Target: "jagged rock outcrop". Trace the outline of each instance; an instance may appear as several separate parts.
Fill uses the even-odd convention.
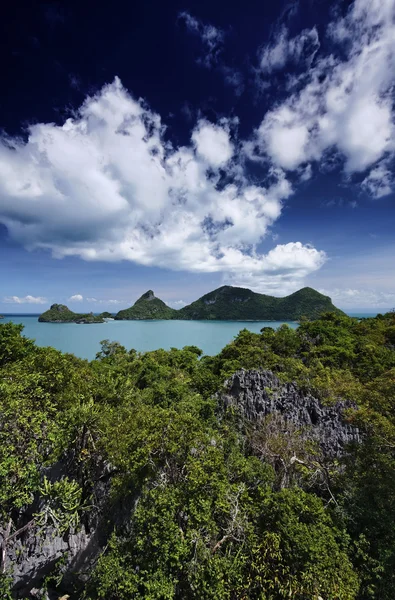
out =
[[[115,471],[109,464],[99,460],[90,486],[88,508],[84,513],[77,529],[71,529],[63,534],[59,534],[54,527],[43,527],[36,523],[34,516],[42,507],[39,498],[14,521],[14,528],[22,532],[16,536],[12,536],[6,545],[5,570],[13,579],[13,592],[16,598],[36,597],[52,598],[51,593],[43,596],[41,588],[44,580],[57,566],[58,574],[62,576],[61,591],[68,594],[86,582],[98,557],[105,547],[113,527],[126,530],[130,525],[130,518],[135,506],[136,499],[132,494],[128,497],[118,499],[114,505],[110,497],[111,481]],[[50,481],[56,481],[65,476],[78,476],[68,460],[57,463],[48,469],[43,469],[43,473]],[[53,598],[60,597],[58,591]]]
[[[347,423],[344,417],[344,411],[354,406],[349,402],[341,401],[329,406],[324,405],[309,393],[302,391],[295,383],[282,383],[271,371],[245,370],[239,370],[225,384],[227,391],[218,396],[219,411],[223,412],[230,407],[234,407],[243,419],[252,422],[256,422],[270,414],[277,413],[287,422],[300,429],[307,429],[310,437],[318,442],[324,456],[330,458],[339,457],[343,455],[348,444],[361,442],[362,435],[359,429]]]
[[[83,525],[78,531],[68,533],[62,536],[58,535],[53,528],[48,528],[43,536],[38,527],[33,526],[18,538],[9,543],[7,550],[7,564],[11,571],[12,577],[15,583],[14,592],[19,598],[31,593],[36,586],[40,587],[45,577],[50,574],[59,561],[63,564],[59,565],[59,572],[65,575],[65,584],[75,578],[84,578],[84,573],[88,573],[90,568],[100,552],[96,531],[89,535]]]

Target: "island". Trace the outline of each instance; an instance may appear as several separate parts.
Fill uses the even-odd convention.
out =
[[[104,312],[99,315],[74,313],[64,304],[54,304],[38,318],[39,322],[91,324],[104,322],[109,319],[122,320],[213,320],[246,321],[297,321],[304,317],[310,319],[317,319],[323,314],[329,312],[344,315],[342,311],[333,305],[330,297],[326,296],[311,288],[306,287],[292,294],[282,298],[256,293],[249,289],[229,286],[222,286],[184,307],[177,310],[168,306],[150,290],[143,294],[131,307],[121,310],[114,316],[108,312]]]
[[[95,315],[92,313],[80,314],[72,312],[66,305],[60,304],[53,304],[50,309],[41,314],[38,319],[39,322],[50,323],[66,323],[89,324],[105,323],[106,319],[112,317],[111,313],[104,312],[99,315]]]
[[[139,298],[132,307],[119,311],[115,316],[115,320],[146,320],[159,319],[163,320],[176,319],[179,311],[173,309],[168,306],[161,300],[155,296],[153,290],[149,290]]]
[[[339,314],[344,314],[341,310],[334,306],[330,297],[326,296],[311,288],[306,287],[288,296],[281,298],[257,293],[245,288],[223,286],[207,294],[190,304],[178,310],[169,307],[150,290],[141,296],[132,307],[119,311],[115,316],[115,320],[150,320],[154,319],[201,320],[236,320],[245,321],[252,320],[256,321],[273,320],[283,321],[298,320],[304,317],[311,319],[315,319],[325,312],[333,312]]]

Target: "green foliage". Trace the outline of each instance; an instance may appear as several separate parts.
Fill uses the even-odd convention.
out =
[[[337,527],[320,499],[312,495],[297,489],[287,489],[268,497],[264,505],[261,521],[262,529],[262,541],[252,567],[252,573],[260,572],[259,580],[262,587],[267,589],[267,598],[293,598],[300,600],[307,598],[337,598],[341,600],[349,600],[357,598],[358,580],[347,554],[349,539],[346,533]]]
[[[316,321],[303,320],[296,331],[284,325],[277,330],[266,327],[258,335],[244,330],[215,357],[205,357],[195,346],[141,354],[105,339],[95,360],[89,363],[50,348],[39,348],[22,336],[22,328],[8,323],[0,326],[0,528],[9,522],[16,532],[20,515],[32,515],[38,531],[50,530],[64,536],[90,514],[96,515],[94,488],[106,468],[112,483],[100,528],[103,550],[81,594],[89,600],[163,599],[272,600],[332,599],[337,600],[392,600],[395,581],[395,384],[394,314],[382,315],[374,319],[357,320],[338,313],[326,313]],[[346,418],[360,428],[364,441],[342,462],[325,463],[309,434],[274,416],[252,427],[239,427],[231,412],[217,419],[215,393],[223,389],[225,379],[239,369],[272,369],[282,381],[294,381],[329,404],[340,398],[354,402]],[[0,581],[0,590],[5,598],[12,598],[11,584],[5,573]],[[61,587],[66,556],[51,580]]]
[[[1,325],[0,332],[0,367],[22,359],[34,351],[34,342],[23,336],[22,337],[23,325],[15,325],[11,323],[6,323]]]
[[[51,348],[36,348],[32,345],[31,352],[18,361],[6,364],[2,369],[2,377],[0,383],[0,402],[2,418],[0,424],[0,505],[4,513],[31,503],[39,485],[41,469],[43,465],[51,464],[68,445],[63,426],[63,420],[68,407],[84,402],[90,395],[89,385],[92,378],[85,362],[70,355],[65,355]],[[19,327],[15,326],[18,333]]]
[[[82,489],[76,481],[70,481],[67,477],[51,483],[45,476],[43,482],[38,491],[44,503],[44,505],[40,512],[34,515],[35,522],[41,529],[50,526],[56,534],[62,535],[71,528],[75,529],[79,523],[80,517],[80,513],[85,507],[82,506]]]

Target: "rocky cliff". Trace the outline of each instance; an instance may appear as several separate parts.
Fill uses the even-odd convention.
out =
[[[242,419],[251,422],[256,422],[271,414],[281,415],[284,421],[289,423],[296,428],[304,429],[307,435],[318,442],[324,456],[331,458],[343,456],[348,444],[361,442],[361,433],[357,428],[347,423],[345,416],[345,410],[354,407],[350,402],[340,401],[333,405],[326,406],[308,392],[303,392],[295,383],[283,383],[270,371],[242,370],[235,373],[225,384],[227,391],[218,396],[219,409],[222,413],[231,407],[236,410]]]

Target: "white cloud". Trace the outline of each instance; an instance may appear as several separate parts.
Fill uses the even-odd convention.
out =
[[[85,299],[84,298],[83,296],[79,294],[75,294],[68,298],[68,301],[71,302],[81,302]]]
[[[192,140],[196,147],[197,152],[210,166],[219,167],[227,163],[233,155],[233,146],[230,140],[229,132],[223,127],[214,125],[201,119],[198,124],[192,135]]]
[[[307,125],[295,119],[295,113],[287,107],[284,106],[279,110],[269,114],[262,123],[258,131],[258,135],[266,141],[266,150],[269,154],[274,162],[286,169],[295,169],[301,165],[306,159],[306,147],[309,136],[309,131]]]
[[[13,296],[5,297],[3,301],[6,303],[15,304],[45,304],[49,301],[46,298],[42,297],[36,297],[29,295],[27,295],[24,297]]]
[[[212,67],[217,63],[219,54],[222,50],[225,34],[221,29],[217,28],[211,24],[205,24],[201,21],[186,11],[179,12],[179,17],[185,24],[188,30],[192,33],[199,36],[202,42],[205,54],[202,58],[199,58],[198,63],[208,68]]]
[[[104,300],[106,299],[98,299],[94,297],[88,297],[87,296],[86,301],[90,303],[94,303],[110,305],[117,305],[123,303],[119,300],[113,299]]]
[[[341,289],[336,288],[331,290],[325,289],[319,289],[320,292],[331,297],[335,305],[346,308],[365,308],[378,308],[382,307],[387,309],[394,305],[395,308],[395,292],[389,292],[347,288]]]
[[[390,194],[394,188],[394,174],[389,168],[385,161],[381,161],[375,168],[371,170],[369,174],[362,182],[362,187],[368,194],[377,199]]]
[[[345,18],[334,20],[327,29],[327,38],[337,47],[331,55],[316,55],[314,66],[298,77],[293,77],[290,81],[291,94],[281,103],[267,113],[258,129],[251,144],[245,147],[251,157],[253,147],[258,149],[258,155],[265,159],[267,154],[275,164],[285,169],[294,170],[305,164],[315,161],[325,161],[328,152],[335,150],[343,157],[346,173],[361,172],[374,166],[377,161],[395,152],[394,135],[394,116],[392,93],[395,80],[395,0],[356,0]],[[307,42],[307,33],[304,41],[294,42],[292,52],[287,34],[284,29],[275,45],[264,49],[261,59],[261,68],[269,70],[283,66],[290,56],[298,58],[299,49]],[[378,179],[383,172],[375,170],[372,179]]]
[[[289,62],[298,62],[302,60],[306,61],[307,66],[310,66],[320,46],[318,33],[315,27],[310,30],[304,30],[298,35],[290,39],[288,29],[283,26],[275,35],[275,43],[266,45],[259,51],[259,69],[264,74],[269,74],[284,67]]]
[[[312,169],[311,164],[308,164],[306,167],[301,169],[300,172],[300,180],[301,182],[305,182],[311,179],[312,175]]]
[[[187,303],[182,300],[179,300],[175,301],[169,301],[168,304],[176,309],[179,309],[186,305]]]
[[[160,117],[130,95],[117,78],[112,84],[106,86],[95,96],[88,98],[78,112],[61,126],[49,123],[31,126],[27,143],[14,139],[7,139],[0,146],[0,222],[5,224],[11,237],[29,249],[42,248],[51,250],[55,257],[78,256],[85,260],[132,261],[138,264],[194,272],[221,272],[229,276],[251,272],[262,287],[266,276],[276,279],[276,272],[270,265],[283,246],[265,255],[259,253],[257,246],[281,214],[283,202],[292,194],[292,188],[282,169],[269,169],[269,184],[257,186],[250,180],[236,142],[229,141],[229,122],[220,121],[216,124],[200,121],[193,132],[190,145],[176,148],[164,138]],[[307,260],[294,261],[290,252],[288,278],[298,282],[322,262],[310,260],[312,250],[320,257],[324,254],[300,244],[297,252]],[[220,167],[227,164],[227,183],[219,187]]]
[[[288,32],[286,28],[284,28],[279,32],[277,34],[275,44],[265,46],[261,51],[260,62],[260,69],[265,73],[269,73],[285,66],[288,58]]]
[[[296,242],[283,245],[278,245],[265,256],[259,269],[239,272],[225,277],[226,282],[236,286],[252,288],[256,291],[281,296],[291,293],[299,289],[303,286],[303,281],[306,276],[321,268],[327,258],[325,252],[317,250],[313,247]]]

